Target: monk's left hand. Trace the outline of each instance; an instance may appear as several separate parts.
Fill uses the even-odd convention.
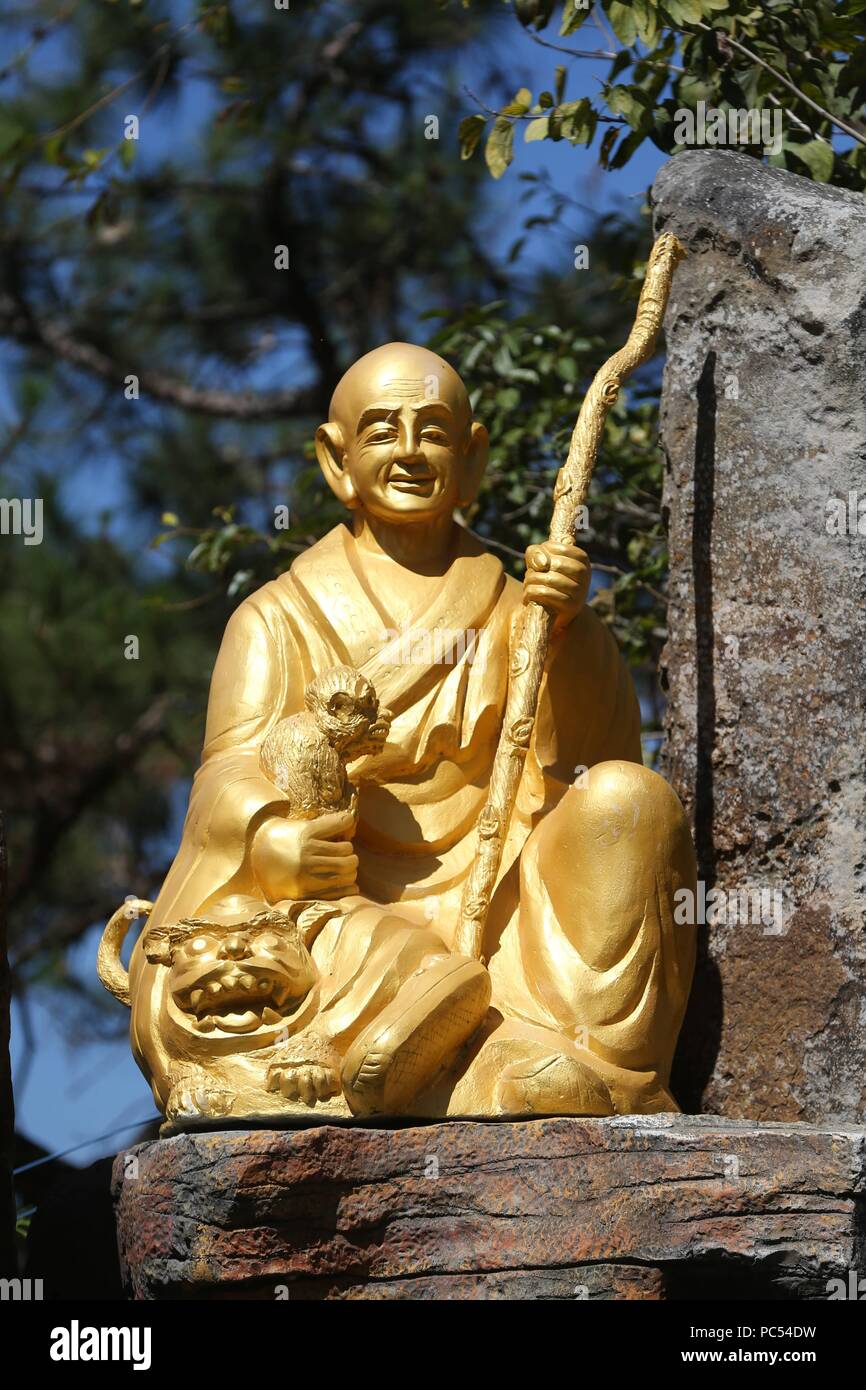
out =
[[[523,602],[535,601],[547,609],[556,618],[555,627],[560,629],[568,625],[581,611],[588,595],[591,576],[591,567],[585,551],[573,545],[546,542],[530,545],[526,552],[526,568]]]

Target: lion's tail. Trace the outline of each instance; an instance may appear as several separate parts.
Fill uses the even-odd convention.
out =
[[[97,954],[97,972],[103,985],[123,1003],[129,1007],[131,1003],[128,973],[122,964],[120,952],[131,924],[142,915],[147,916],[153,908],[153,903],[135,898],[130,898],[112,915],[102,935]]]

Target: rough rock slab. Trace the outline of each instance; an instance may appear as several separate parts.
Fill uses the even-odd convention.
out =
[[[674,230],[690,253],[676,273],[666,324],[667,358],[662,404],[670,551],[668,641],[662,671],[669,698],[664,769],[693,818],[700,879],[726,896],[725,916],[701,928],[695,985],[674,1075],[674,1091],[686,1109],[757,1119],[858,1122],[866,1116],[866,423],[866,201],[862,196],[810,182],[730,151],[686,151],[661,168],[652,190],[657,230]],[[834,534],[833,514],[852,501],[862,517],[842,535]],[[732,897],[764,891],[765,921],[757,897]]]
[[[116,1158],[113,1186],[126,1287],[135,1298],[561,1299],[827,1298],[830,1278],[846,1279],[862,1254],[866,1131],[849,1127],[830,1129],[671,1116],[592,1119],[555,1118],[516,1122],[448,1122],[408,1128],[317,1127],[300,1130],[243,1130],[186,1134],[138,1145]]]

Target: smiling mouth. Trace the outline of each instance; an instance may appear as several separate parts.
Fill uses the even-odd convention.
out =
[[[428,487],[435,483],[436,475],[429,472],[423,473],[401,474],[393,474],[389,477],[388,484],[400,491],[417,491]]]

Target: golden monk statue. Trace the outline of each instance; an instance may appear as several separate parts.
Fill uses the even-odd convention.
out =
[[[198,1124],[393,1114],[424,1117],[651,1112],[677,1109],[668,1089],[670,1067],[694,969],[694,928],[674,924],[674,894],[695,887],[694,853],[682,807],[666,781],[641,765],[638,702],[615,641],[586,602],[591,571],[584,551],[567,542],[531,547],[522,583],[454,515],[473,501],[484,473],[488,438],[454,369],[427,349],[395,342],[363,356],[340,380],[316,439],[318,464],[349,518],[295,560],[290,570],[245,600],[231,618],[213,671],[202,764],[195,779],[180,849],[133,954],[128,982],[118,959],[119,941],[141,905],[130,903],[110,923],[101,950],[102,978],[131,1005],[133,1050],[172,1129]],[[555,615],[538,708],[477,957],[455,947],[455,933],[503,720],[515,626],[529,601]],[[331,792],[320,815],[302,790],[324,767]],[[295,745],[309,737],[308,772],[292,772]]]

